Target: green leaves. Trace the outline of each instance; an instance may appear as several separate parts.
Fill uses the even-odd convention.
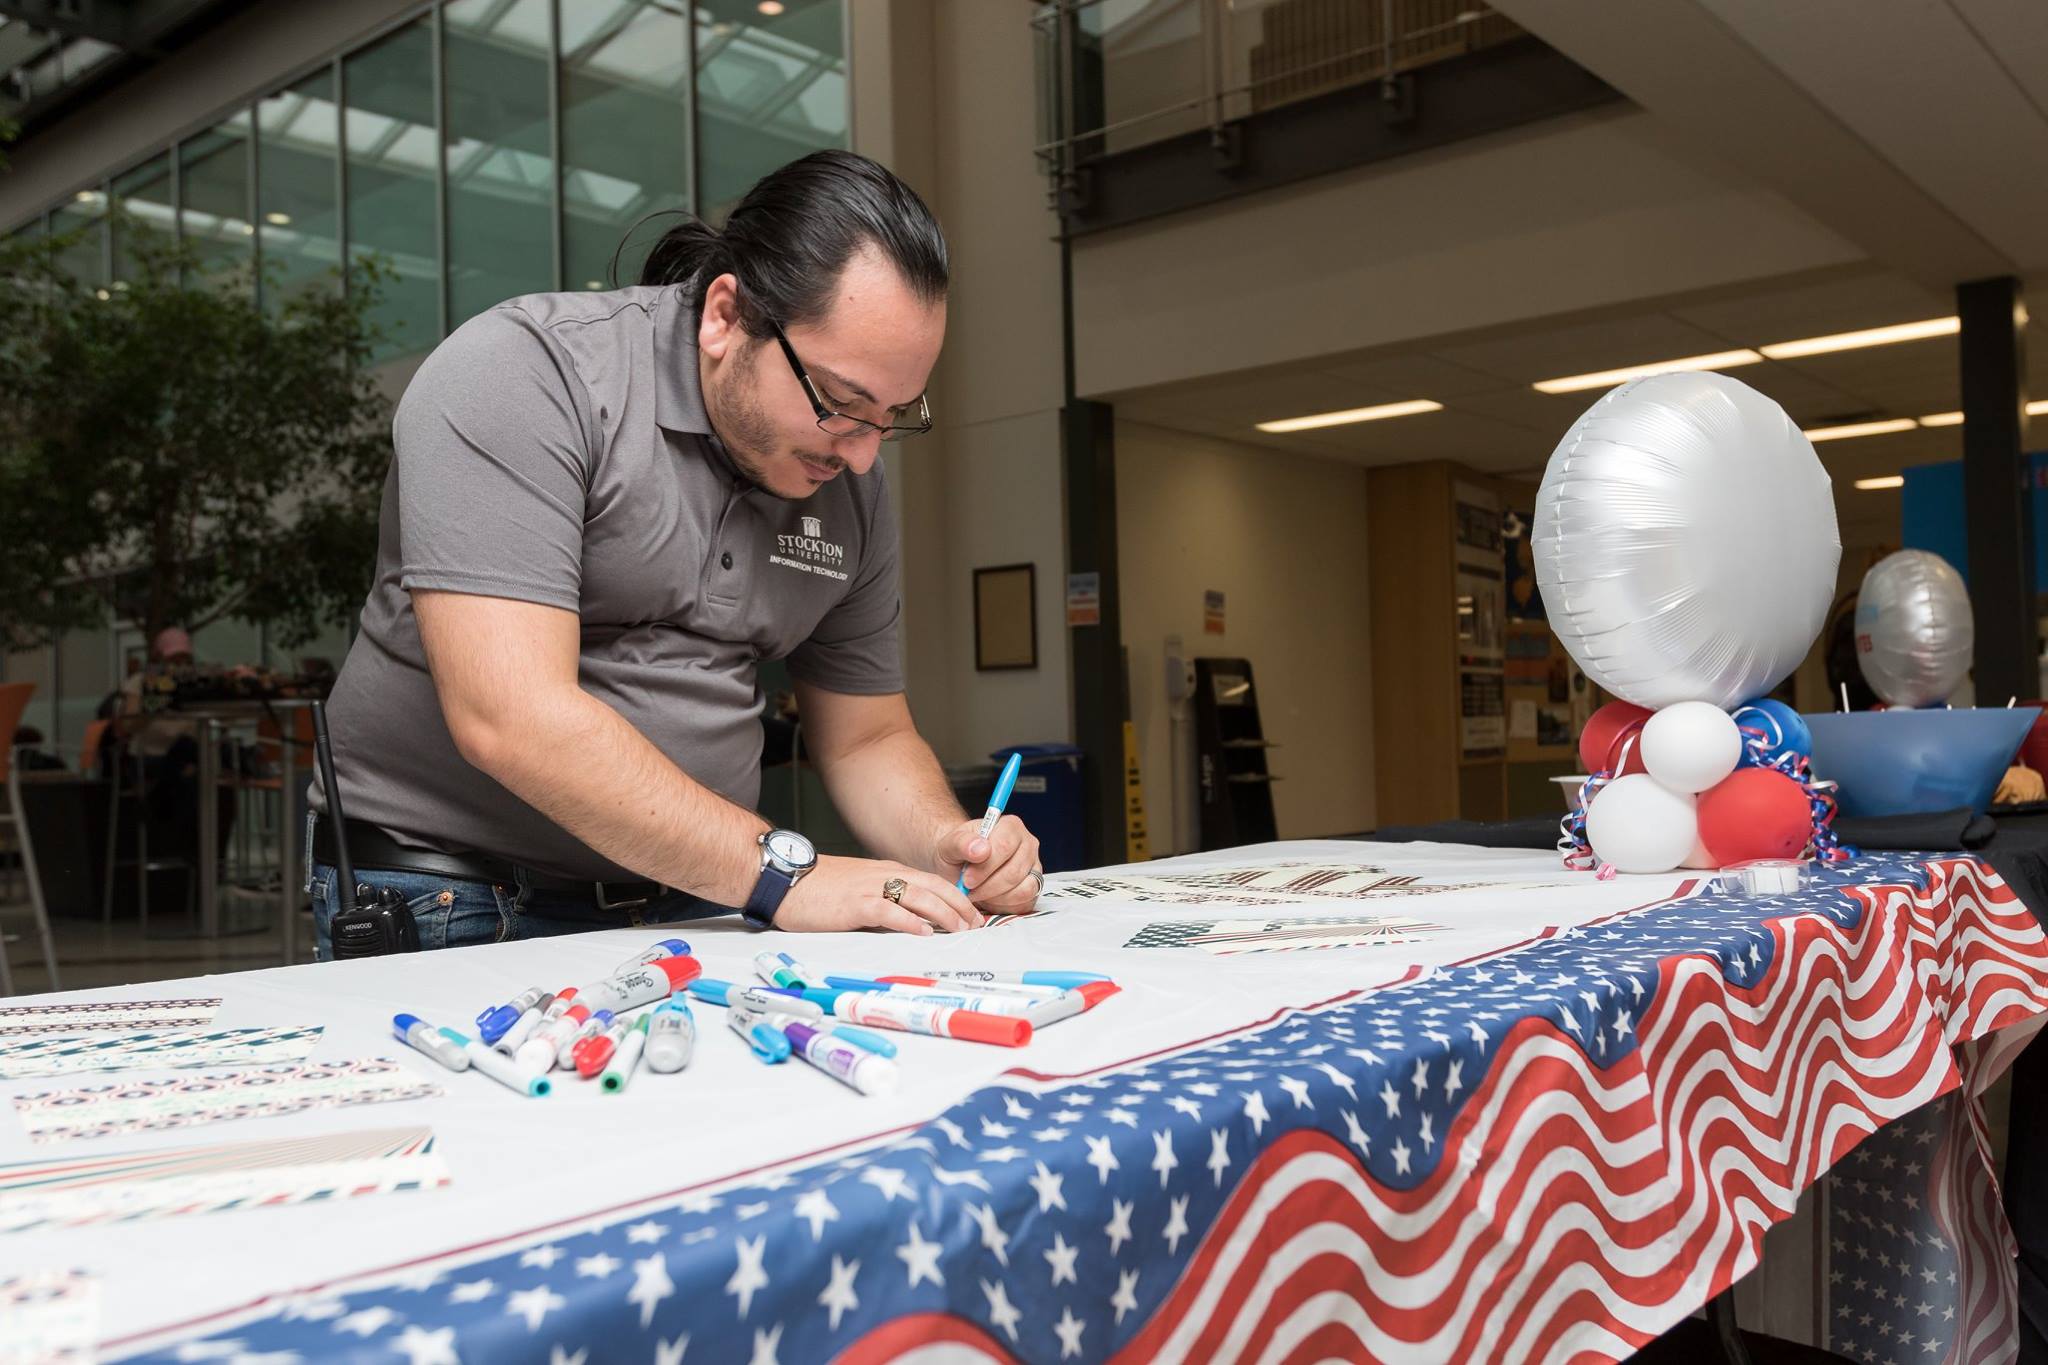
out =
[[[130,277],[106,286],[65,273],[67,237],[0,243],[0,644],[23,649],[67,630],[133,614],[149,636],[165,625],[200,626],[225,614],[268,623],[287,648],[353,616],[368,589],[376,541],[378,500],[389,457],[389,405],[369,367],[376,333],[369,321],[381,273],[367,265],[282,297],[277,279],[264,280],[267,307],[259,307],[249,270],[203,273],[197,253],[130,219],[118,223]]]

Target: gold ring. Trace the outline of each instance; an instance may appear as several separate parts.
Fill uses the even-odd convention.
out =
[[[883,889],[884,898],[900,906],[902,896],[908,888],[905,880],[901,878],[892,878],[885,882]]]

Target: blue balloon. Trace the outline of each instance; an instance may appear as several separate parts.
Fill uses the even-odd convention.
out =
[[[1766,697],[1756,699],[1735,709],[1731,716],[1745,733],[1741,766],[1759,766],[1790,752],[1810,759],[1812,752],[1812,736],[1807,723],[1792,707],[1775,699]],[[1750,731],[1762,734],[1765,747],[1761,755],[1752,744],[1754,736]]]

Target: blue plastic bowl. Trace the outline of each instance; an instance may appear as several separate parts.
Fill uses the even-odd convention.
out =
[[[2038,708],[1898,710],[1803,715],[1813,738],[1812,768],[1816,777],[1837,782],[1840,813],[1853,818],[1947,811],[1966,806],[1980,814],[1985,811],[2038,714]]]

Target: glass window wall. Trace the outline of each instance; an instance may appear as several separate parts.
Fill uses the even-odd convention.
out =
[[[294,293],[305,288],[332,288],[340,258],[338,135],[339,123],[332,70],[324,69],[261,101],[256,110],[258,169],[257,237],[265,275],[264,303],[273,310]]]
[[[138,252],[153,234],[162,242],[177,230],[171,157],[167,151],[114,178],[112,182],[115,215],[111,225],[113,248],[113,277],[116,287],[135,277],[140,268]]]
[[[771,18],[758,7],[748,10],[703,6],[698,7],[696,109],[699,122],[699,195],[708,217],[717,222],[760,176],[815,149],[846,145],[848,108],[842,7],[838,0],[781,0]]]
[[[380,259],[387,271],[374,319],[384,333],[377,357],[391,359],[430,350],[440,335],[441,293],[437,179],[439,166],[435,110],[434,43],[430,19],[422,17],[344,61],[344,137],[347,160],[347,245],[352,260]]]
[[[449,319],[450,328],[508,298],[554,288],[554,165],[550,146],[551,0],[452,0],[443,8],[445,80]]]
[[[208,285],[245,290],[251,288],[255,229],[252,210],[250,115],[245,109],[204,133],[187,140],[180,146],[180,223],[185,239],[197,249],[199,278]]]
[[[617,283],[633,284],[650,244],[668,224],[659,218],[632,231],[652,214],[691,207],[691,104],[690,19],[681,9],[662,0],[561,0],[561,129],[564,286],[574,290],[612,287],[611,262],[630,231],[634,238],[619,255]]]

